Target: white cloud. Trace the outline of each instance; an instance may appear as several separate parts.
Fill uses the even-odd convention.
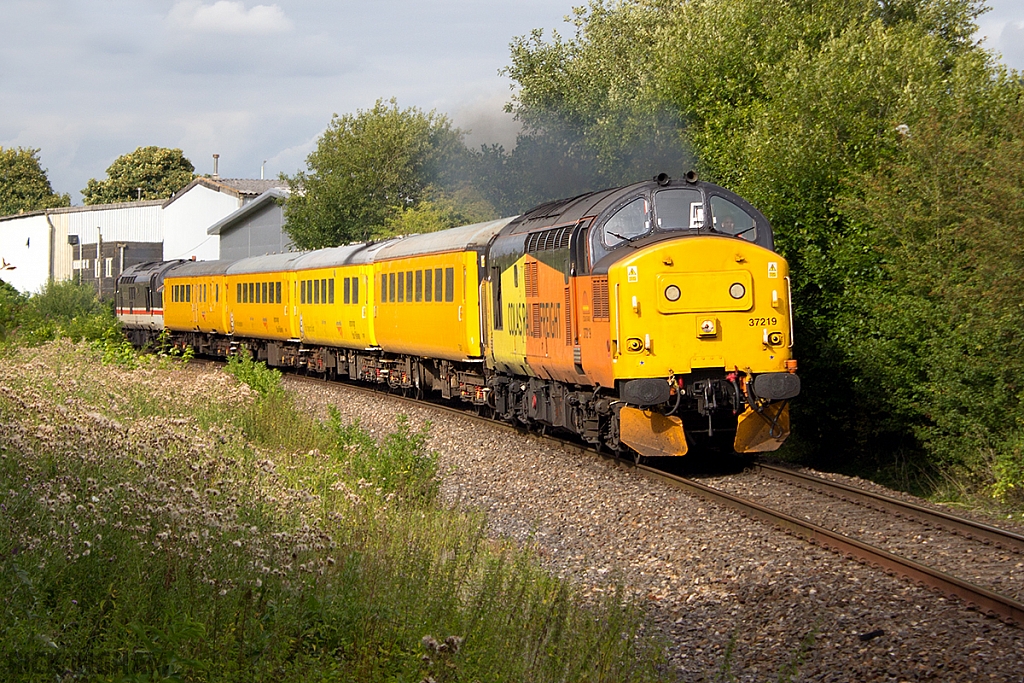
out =
[[[293,25],[278,5],[257,5],[247,10],[242,0],[219,0],[212,4],[204,4],[199,0],[179,0],[168,13],[167,20],[173,26],[187,31],[244,35],[264,35],[289,31]]]
[[[1010,21],[1003,26],[996,49],[1002,53],[1005,63],[1012,68],[1019,70],[1024,70],[1024,22],[1016,22]]]

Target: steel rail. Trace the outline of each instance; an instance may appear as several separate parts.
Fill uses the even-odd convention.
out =
[[[772,465],[758,464],[757,468],[774,478],[787,480],[798,485],[813,487],[818,490],[841,498],[874,506],[902,515],[916,515],[929,524],[943,527],[958,534],[1016,552],[1024,552],[1024,535],[915,504],[807,474]]]
[[[636,465],[648,476],[661,480],[711,501],[738,510],[742,513],[774,525],[795,536],[900,575],[952,597],[958,598],[969,606],[1009,623],[1024,627],[1024,604],[942,572],[808,522],[703,484],[642,465]]]

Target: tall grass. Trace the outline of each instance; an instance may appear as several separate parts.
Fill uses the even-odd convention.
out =
[[[203,373],[187,367],[109,365],[97,373],[101,350],[61,342],[15,352],[0,368],[0,680],[193,681],[600,681],[661,680],[665,670],[659,644],[643,636],[641,613],[617,594],[598,604],[583,604],[569,585],[541,569],[529,554],[486,539],[483,515],[441,507],[437,498],[437,456],[425,449],[425,435],[402,422],[380,443],[334,413],[322,424],[297,411],[284,391],[257,392],[223,373]]]

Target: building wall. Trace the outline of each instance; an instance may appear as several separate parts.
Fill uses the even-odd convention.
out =
[[[207,228],[239,208],[241,204],[237,195],[219,191],[202,185],[195,185],[181,196],[166,204],[163,209],[163,237],[164,245],[163,256],[164,260],[182,259],[213,260],[220,258],[219,236],[207,234]]]
[[[81,245],[81,259],[77,245],[74,249],[74,259],[72,263],[72,277],[75,281],[90,285],[99,291],[101,298],[108,299],[114,295],[116,279],[122,271],[130,266],[149,261],[162,261],[163,244],[156,242],[110,242],[102,241],[99,248],[99,258],[97,258],[97,246],[95,242]]]
[[[283,208],[271,200],[253,214],[220,234],[220,253],[223,260],[234,260],[254,256],[291,251],[293,247],[290,239],[282,230],[283,220]]]
[[[0,278],[23,292],[40,292],[50,278],[52,228],[45,214],[37,214],[0,221],[0,260]]]
[[[83,254],[90,252],[84,245],[89,244],[94,255],[98,235],[100,242],[121,243],[160,243],[163,237],[162,214],[162,202],[156,201],[93,207],[86,209],[75,207],[70,210],[55,210],[48,213],[54,228],[54,242],[53,277],[56,282],[79,276],[72,263],[79,258],[77,248],[68,244],[68,235],[77,236],[83,245]]]

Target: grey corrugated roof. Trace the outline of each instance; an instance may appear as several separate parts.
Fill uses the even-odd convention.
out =
[[[211,235],[219,235],[235,226],[236,224],[269,202],[279,199],[286,199],[290,195],[286,190],[274,187],[264,192],[256,198],[231,214],[230,214],[207,229],[207,233]]]
[[[166,200],[144,200],[114,203],[79,206],[60,207],[23,212],[23,213],[0,216],[0,221],[22,218],[29,216],[40,215],[49,215],[71,213],[77,213],[95,211],[103,211],[127,208],[133,208],[159,206],[163,204]]]
[[[426,254],[468,250],[486,245],[494,235],[516,218],[507,217],[501,219],[463,226],[437,232],[409,236],[397,240],[380,251],[375,260],[379,261]]]
[[[289,187],[287,181],[276,179],[228,179],[222,178],[215,181],[233,188],[242,194],[255,196],[260,195],[274,188],[281,189]]]

